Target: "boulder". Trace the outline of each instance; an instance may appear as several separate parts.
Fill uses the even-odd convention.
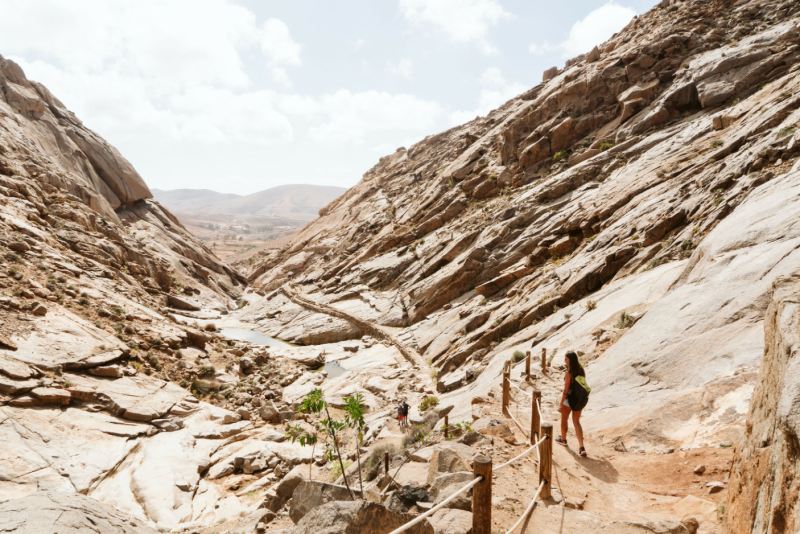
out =
[[[304,473],[307,473],[307,467],[301,465],[297,465],[290,470],[267,494],[264,503],[264,507],[274,512],[280,510],[289,499],[292,498],[293,493],[299,484],[305,479]]]
[[[392,492],[390,496],[386,499],[385,505],[391,510],[399,512],[406,512],[418,502],[426,502],[430,500],[430,495],[426,487],[418,484],[411,484],[403,486]]]
[[[447,442],[448,446],[444,446],[435,448],[431,456],[428,466],[427,483],[430,484],[437,478],[440,473],[451,473],[470,470],[471,456],[475,452],[471,447],[455,442]]]
[[[316,481],[301,480],[296,486],[292,494],[292,499],[290,505],[289,515],[293,522],[297,523],[311,510],[317,508],[326,503],[333,501],[340,501],[351,500],[351,495],[345,486],[343,486]],[[358,495],[354,489],[353,495]]]
[[[13,351],[17,351],[17,345],[13,342],[7,337],[1,334],[0,335],[0,349],[4,349]]]
[[[294,528],[290,530],[290,534],[361,534],[365,533],[382,534],[390,532],[414,519],[412,515],[394,512],[379,504],[365,501],[333,501],[318,507],[307,514]],[[412,534],[433,534],[434,531],[429,522],[424,521],[406,531]]]
[[[465,471],[442,474],[436,477],[431,484],[430,491],[434,504],[438,504],[447,498],[464,485],[472,480],[474,476],[471,472]],[[459,496],[449,503],[449,508],[455,508],[467,511],[471,511],[471,490]]]
[[[168,294],[166,298],[166,302],[167,306],[176,309],[186,311],[200,311],[201,307],[197,303],[190,299],[181,296],[177,296],[172,294]]]
[[[428,521],[432,526],[435,534],[470,534],[472,531],[472,513],[464,510],[449,508],[444,508],[439,510],[429,517]]]
[[[273,424],[280,424],[282,420],[281,414],[272,401],[267,401],[259,408],[259,415],[265,422]]]
[[[513,432],[507,424],[497,419],[485,418],[481,418],[472,423],[473,430],[483,435],[488,436],[498,437],[509,443],[515,443],[515,437]]]

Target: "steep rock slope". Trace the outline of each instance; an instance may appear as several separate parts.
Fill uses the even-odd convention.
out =
[[[624,436],[629,447],[672,447],[724,443],[738,436],[762,351],[762,324],[772,280],[800,269],[797,193],[800,177],[792,165],[800,153],[800,4],[786,0],[715,1],[664,1],[604,44],[546,74],[544,82],[490,114],[385,157],[357,185],[330,205],[283,250],[270,252],[250,277],[270,298],[254,315],[267,332],[303,343],[360,336],[352,325],[306,313],[273,289],[292,282],[310,297],[398,331],[398,336],[428,359],[438,374],[438,389],[465,400],[490,388],[513,349],[575,347],[586,354],[595,386],[592,409],[603,412],[588,425],[613,437]]]
[[[128,532],[177,528],[186,524],[211,525],[257,508],[259,496],[249,490],[244,500],[226,490],[234,454],[246,445],[257,455],[264,474],[287,469],[311,454],[278,441],[284,437],[270,428],[256,428],[241,415],[197,399],[195,394],[225,405],[217,373],[235,384],[239,379],[215,370],[230,369],[246,349],[189,324],[211,308],[226,314],[241,294],[243,280],[186,231],[174,217],[150,197],[150,191],[130,164],[112,147],[87,128],[41,85],[28,80],[14,62],[0,59],[0,399],[0,530],[11,532]],[[293,376],[295,368],[273,359],[266,365],[250,364],[248,381],[259,380],[262,392],[275,380]]]
[[[800,477],[798,471],[800,456],[800,360],[797,355],[800,350],[800,308],[798,301],[800,279],[796,276],[777,281],[766,319],[764,359],[747,421],[745,440],[737,449],[734,461],[727,513],[731,532],[741,533],[758,532],[796,532],[800,526],[800,510],[798,506],[800,491]]]

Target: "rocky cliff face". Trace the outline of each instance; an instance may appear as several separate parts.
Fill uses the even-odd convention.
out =
[[[225,367],[229,351],[245,351],[189,324],[196,318],[175,319],[205,308],[227,313],[241,293],[243,280],[190,235],[171,214],[150,198],[150,192],[136,171],[115,149],[89,130],[42,85],[28,80],[14,62],[0,59],[0,365],[0,529],[11,532],[147,532],[150,526],[169,528],[194,521],[211,524],[243,511],[236,498],[200,479],[218,460],[231,461],[224,440],[252,426],[238,414],[201,402],[194,396],[219,390],[214,365]],[[292,447],[272,450],[274,434],[263,435],[258,449],[275,468],[287,469],[286,458],[296,460]],[[269,373],[284,378],[289,369]],[[229,506],[219,508],[224,497]]]
[[[800,153],[800,5],[791,0],[701,1],[664,1],[604,44],[546,75],[544,82],[487,115],[384,157],[356,186],[333,203],[288,246],[265,257],[251,278],[271,299],[253,315],[267,331],[303,343],[360,336],[359,328],[304,313],[275,289],[291,281],[310,297],[386,327],[430,362],[438,376],[438,389],[460,400],[485,391],[497,380],[503,360],[514,350],[578,348],[585,354],[595,388],[592,408],[603,414],[588,424],[633,446],[664,448],[723,444],[738,437],[762,352],[761,327],[773,279],[800,269],[797,220],[800,175],[794,163]]]
[[[800,398],[800,308],[798,300],[799,278],[795,277],[778,280],[767,313],[765,328],[765,349],[764,358],[746,424],[745,439],[737,449],[732,471],[727,514],[731,533],[768,533],[796,532],[800,526],[800,510],[798,506],[800,490]]]

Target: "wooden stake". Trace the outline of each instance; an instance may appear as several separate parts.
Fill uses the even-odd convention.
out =
[[[444,439],[448,439],[449,437],[449,416],[446,414],[444,417],[444,428],[443,426],[444,434]]]
[[[492,460],[484,455],[479,455],[473,458],[473,472],[475,477],[482,476],[482,481],[472,488],[472,517],[473,521],[472,530],[472,534],[491,534],[492,489]]]
[[[508,408],[510,401],[510,362],[506,362],[504,365],[502,379],[502,414],[507,417],[510,415]]]
[[[385,474],[389,476],[389,466],[390,468],[389,461],[389,452],[384,452],[384,466]]]
[[[541,367],[543,374],[547,374],[547,359],[546,348],[542,347],[541,358]]]
[[[541,391],[533,390],[532,394],[531,409],[531,414],[530,443],[533,444],[538,441],[541,431],[540,427],[541,423],[541,415],[539,412],[539,407],[541,396]]]
[[[525,368],[526,380],[530,380],[531,376],[531,351],[526,351],[526,359]]]
[[[552,449],[552,443],[553,425],[550,423],[541,423],[541,430],[542,434],[545,439],[541,444],[540,449],[539,478],[539,482],[544,484],[540,495],[543,500],[551,498]]]

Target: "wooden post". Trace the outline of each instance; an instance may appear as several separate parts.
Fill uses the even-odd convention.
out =
[[[530,380],[531,376],[531,351],[526,351],[526,359],[525,368],[526,380]]]
[[[389,452],[384,452],[384,466],[385,474],[389,476]]]
[[[503,367],[502,384],[502,414],[507,417],[511,414],[509,414],[508,406],[510,402],[510,362],[506,362]]]
[[[545,374],[547,373],[547,359],[546,348],[542,347],[541,358],[541,365],[542,373]]]
[[[553,425],[550,423],[541,423],[541,430],[542,434],[545,439],[540,446],[539,482],[545,482],[540,495],[542,499],[547,499],[551,498],[552,448],[553,439],[552,441]]]
[[[444,439],[449,439],[449,415],[446,414],[444,417],[444,425],[443,429],[444,435]]]
[[[482,476],[482,481],[475,485],[472,490],[472,534],[491,534],[492,489],[492,460],[484,455],[479,455],[473,458],[473,472],[475,477]]]
[[[541,391],[532,390],[531,413],[530,443],[533,444],[538,440],[541,432],[540,428],[541,422],[541,415],[539,412],[539,405],[541,397]]]

